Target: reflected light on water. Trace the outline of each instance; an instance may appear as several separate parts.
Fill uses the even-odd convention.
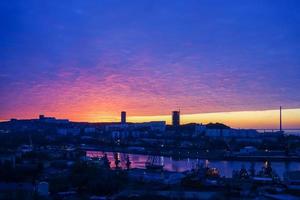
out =
[[[232,176],[232,170],[240,170],[243,165],[248,171],[251,167],[253,162],[256,173],[261,170],[262,167],[266,166],[269,162],[259,162],[237,161],[218,161],[212,160],[214,161],[186,158],[188,159],[175,160],[170,157],[166,157],[160,156],[159,159],[162,164],[164,164],[164,169],[170,171],[182,172],[193,169],[198,163],[202,163],[206,166],[213,168],[217,168],[219,171],[221,176],[230,177]],[[122,153],[118,153],[120,161],[120,167],[126,169],[126,159],[128,155],[131,162],[131,168],[136,168],[145,169],[145,163],[148,157],[147,155],[128,154]],[[272,168],[276,171],[278,175],[282,177],[284,172],[290,169],[295,170],[300,169],[300,162],[272,162]],[[105,152],[97,151],[87,151],[85,156],[92,158],[101,158]],[[111,163],[111,167],[115,168],[114,167],[114,152],[106,152],[108,158]]]

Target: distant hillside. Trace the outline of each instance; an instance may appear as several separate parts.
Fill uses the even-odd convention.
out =
[[[224,124],[220,123],[210,123],[206,125],[206,128],[211,129],[230,129],[230,127]]]

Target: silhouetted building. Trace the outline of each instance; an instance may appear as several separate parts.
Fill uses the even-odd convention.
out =
[[[69,120],[67,119],[57,119],[54,117],[47,117],[44,115],[39,115],[39,120],[40,122],[49,123],[69,123]]]
[[[173,111],[172,114],[172,124],[175,128],[176,127],[180,126],[180,111]]]
[[[121,113],[121,123],[124,124],[126,123],[126,113],[127,112],[123,111]]]
[[[163,132],[166,130],[166,122],[164,121],[149,121],[151,122],[135,123],[132,125],[136,128],[148,128],[152,131],[156,131]]]

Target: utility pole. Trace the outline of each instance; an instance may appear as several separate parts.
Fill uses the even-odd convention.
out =
[[[280,132],[282,132],[282,107],[280,105]]]

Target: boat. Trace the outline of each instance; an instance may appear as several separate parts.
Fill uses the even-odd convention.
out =
[[[181,182],[183,186],[192,187],[196,188],[205,186],[208,187],[215,187],[219,186],[220,176],[219,172],[217,168],[211,168],[201,163],[197,163],[195,167],[190,171],[186,172],[186,176],[182,179],[182,182]]]
[[[273,182],[280,182],[280,179],[277,173],[272,169],[271,163],[272,162],[266,161],[264,167],[263,165],[261,172],[260,170],[257,176],[257,177],[264,178],[271,178]]]
[[[160,161],[159,156],[149,156],[145,164],[146,169],[151,170],[163,170],[164,166],[164,165],[160,163]]]

